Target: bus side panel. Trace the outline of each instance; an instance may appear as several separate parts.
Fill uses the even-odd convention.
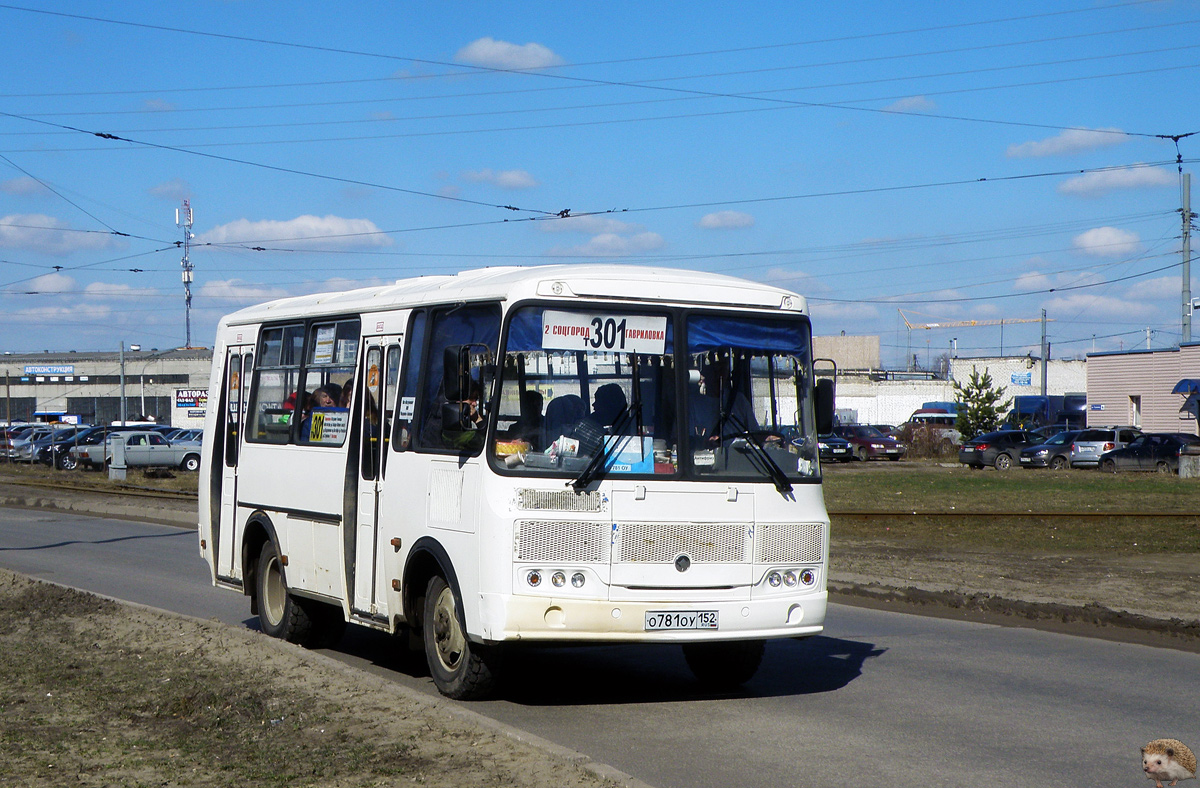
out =
[[[243,449],[238,488],[239,506],[244,512],[254,508],[270,512],[281,542],[280,549],[288,556],[287,576],[290,587],[338,599],[344,596],[342,526],[342,507],[346,460],[345,448],[261,444],[245,443]]]

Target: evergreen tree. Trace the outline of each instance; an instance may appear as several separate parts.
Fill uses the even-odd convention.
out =
[[[964,441],[969,440],[980,434],[995,430],[999,426],[1002,416],[1010,407],[1012,402],[1011,398],[1001,403],[1001,399],[1004,395],[1004,387],[996,388],[989,373],[985,371],[982,376],[974,366],[966,384],[954,383],[955,398],[957,406],[957,422],[956,427],[961,434]]]

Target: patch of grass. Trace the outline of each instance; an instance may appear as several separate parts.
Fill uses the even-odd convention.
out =
[[[1144,511],[1194,513],[1200,493],[1200,480],[1155,473],[1125,473],[1109,474],[1094,470],[1051,471],[1046,469],[972,470],[964,466],[948,468],[930,464],[901,463],[901,467],[838,469],[824,476],[825,505],[832,511],[873,511],[890,512],[944,510],[952,509],[976,512],[1135,512]]]
[[[1016,469],[1006,472],[905,464],[902,468],[864,468],[825,475],[824,489],[834,544],[839,538],[874,540],[937,549],[1092,552],[1117,554],[1200,553],[1200,481],[1156,474],[1108,474],[1089,470],[1060,471]],[[1112,513],[1104,517],[1038,517],[1042,513]],[[1179,517],[1143,517],[1138,512],[1179,512]],[[892,516],[855,516],[853,512],[884,513]],[[979,516],[966,516],[962,513],[983,513]]]
[[[117,492],[130,489],[145,489],[194,494],[197,492],[198,474],[177,469],[128,469],[126,480],[122,482],[109,479],[106,471],[87,471],[82,468],[70,471],[58,470],[39,464],[33,465],[0,461],[0,481],[17,484],[30,483],[42,485],[51,484],[66,489],[109,491]]]

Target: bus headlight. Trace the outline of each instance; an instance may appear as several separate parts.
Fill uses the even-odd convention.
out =
[[[782,579],[780,573],[776,571],[771,571],[766,578],[769,585],[776,588],[781,585]]]
[[[799,581],[796,571],[790,570],[784,574],[783,579],[785,585],[790,588],[796,586]]]
[[[572,586],[576,588],[582,588],[586,582],[586,578],[583,573],[577,572],[572,575],[571,580]]]
[[[542,573],[538,570],[530,570],[527,575],[527,582],[530,586],[535,588],[541,585],[542,579]]]
[[[560,588],[564,586],[566,582],[566,577],[564,573],[560,571],[557,571],[552,574],[551,581],[553,586]]]
[[[812,586],[816,580],[815,572],[809,568],[801,572],[799,578],[801,583],[806,586]]]

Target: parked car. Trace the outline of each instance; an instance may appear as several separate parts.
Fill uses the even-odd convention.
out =
[[[894,436],[909,446],[925,445],[931,453],[941,452],[949,453],[961,443],[961,434],[957,428],[957,415],[946,410],[938,409],[922,409],[913,413],[905,423],[896,428]]]
[[[1055,470],[1062,470],[1070,467],[1071,449],[1074,439],[1079,435],[1081,431],[1067,431],[1059,433],[1039,444],[1023,449],[1019,456],[1020,467],[1031,468],[1041,468],[1048,467]]]
[[[1034,433],[1024,430],[1002,430],[981,435],[964,443],[959,451],[959,462],[973,468],[982,468],[989,465],[993,466],[998,470],[1007,470],[1017,464],[1021,451],[1029,447],[1040,443],[1042,439]]]
[[[831,433],[818,436],[819,459],[825,461],[850,462],[854,457],[850,443],[845,439]]]
[[[1103,453],[1124,447],[1142,433],[1137,427],[1112,427],[1110,428],[1091,428],[1083,430],[1076,438],[1072,445],[1071,460],[1072,467],[1096,467]]]
[[[844,439],[850,443],[855,458],[863,461],[879,458],[885,458],[897,462],[905,452],[905,446],[894,439],[884,435],[874,428],[866,425],[841,425],[834,428],[834,434]]]
[[[52,444],[50,448],[50,457],[45,461],[62,470],[73,470],[79,467],[80,453],[72,450],[78,447],[92,447],[103,443],[108,435],[119,432],[126,432],[135,431],[140,428],[129,426],[96,425],[85,429],[75,434],[70,440]],[[84,467],[96,467],[89,464]],[[102,465],[103,459],[98,462]]]
[[[1156,471],[1162,473],[1178,473],[1180,452],[1187,446],[1200,446],[1200,436],[1186,433],[1143,433],[1134,438],[1126,446],[1103,453],[1099,459],[1099,468],[1105,472],[1128,471]]]
[[[125,459],[127,467],[176,467],[189,471],[197,471],[200,465],[200,451],[198,445],[191,442],[173,443],[157,432],[143,431],[110,433],[102,444],[75,447],[71,450],[81,467],[104,467],[112,461],[115,441],[124,442]]]

